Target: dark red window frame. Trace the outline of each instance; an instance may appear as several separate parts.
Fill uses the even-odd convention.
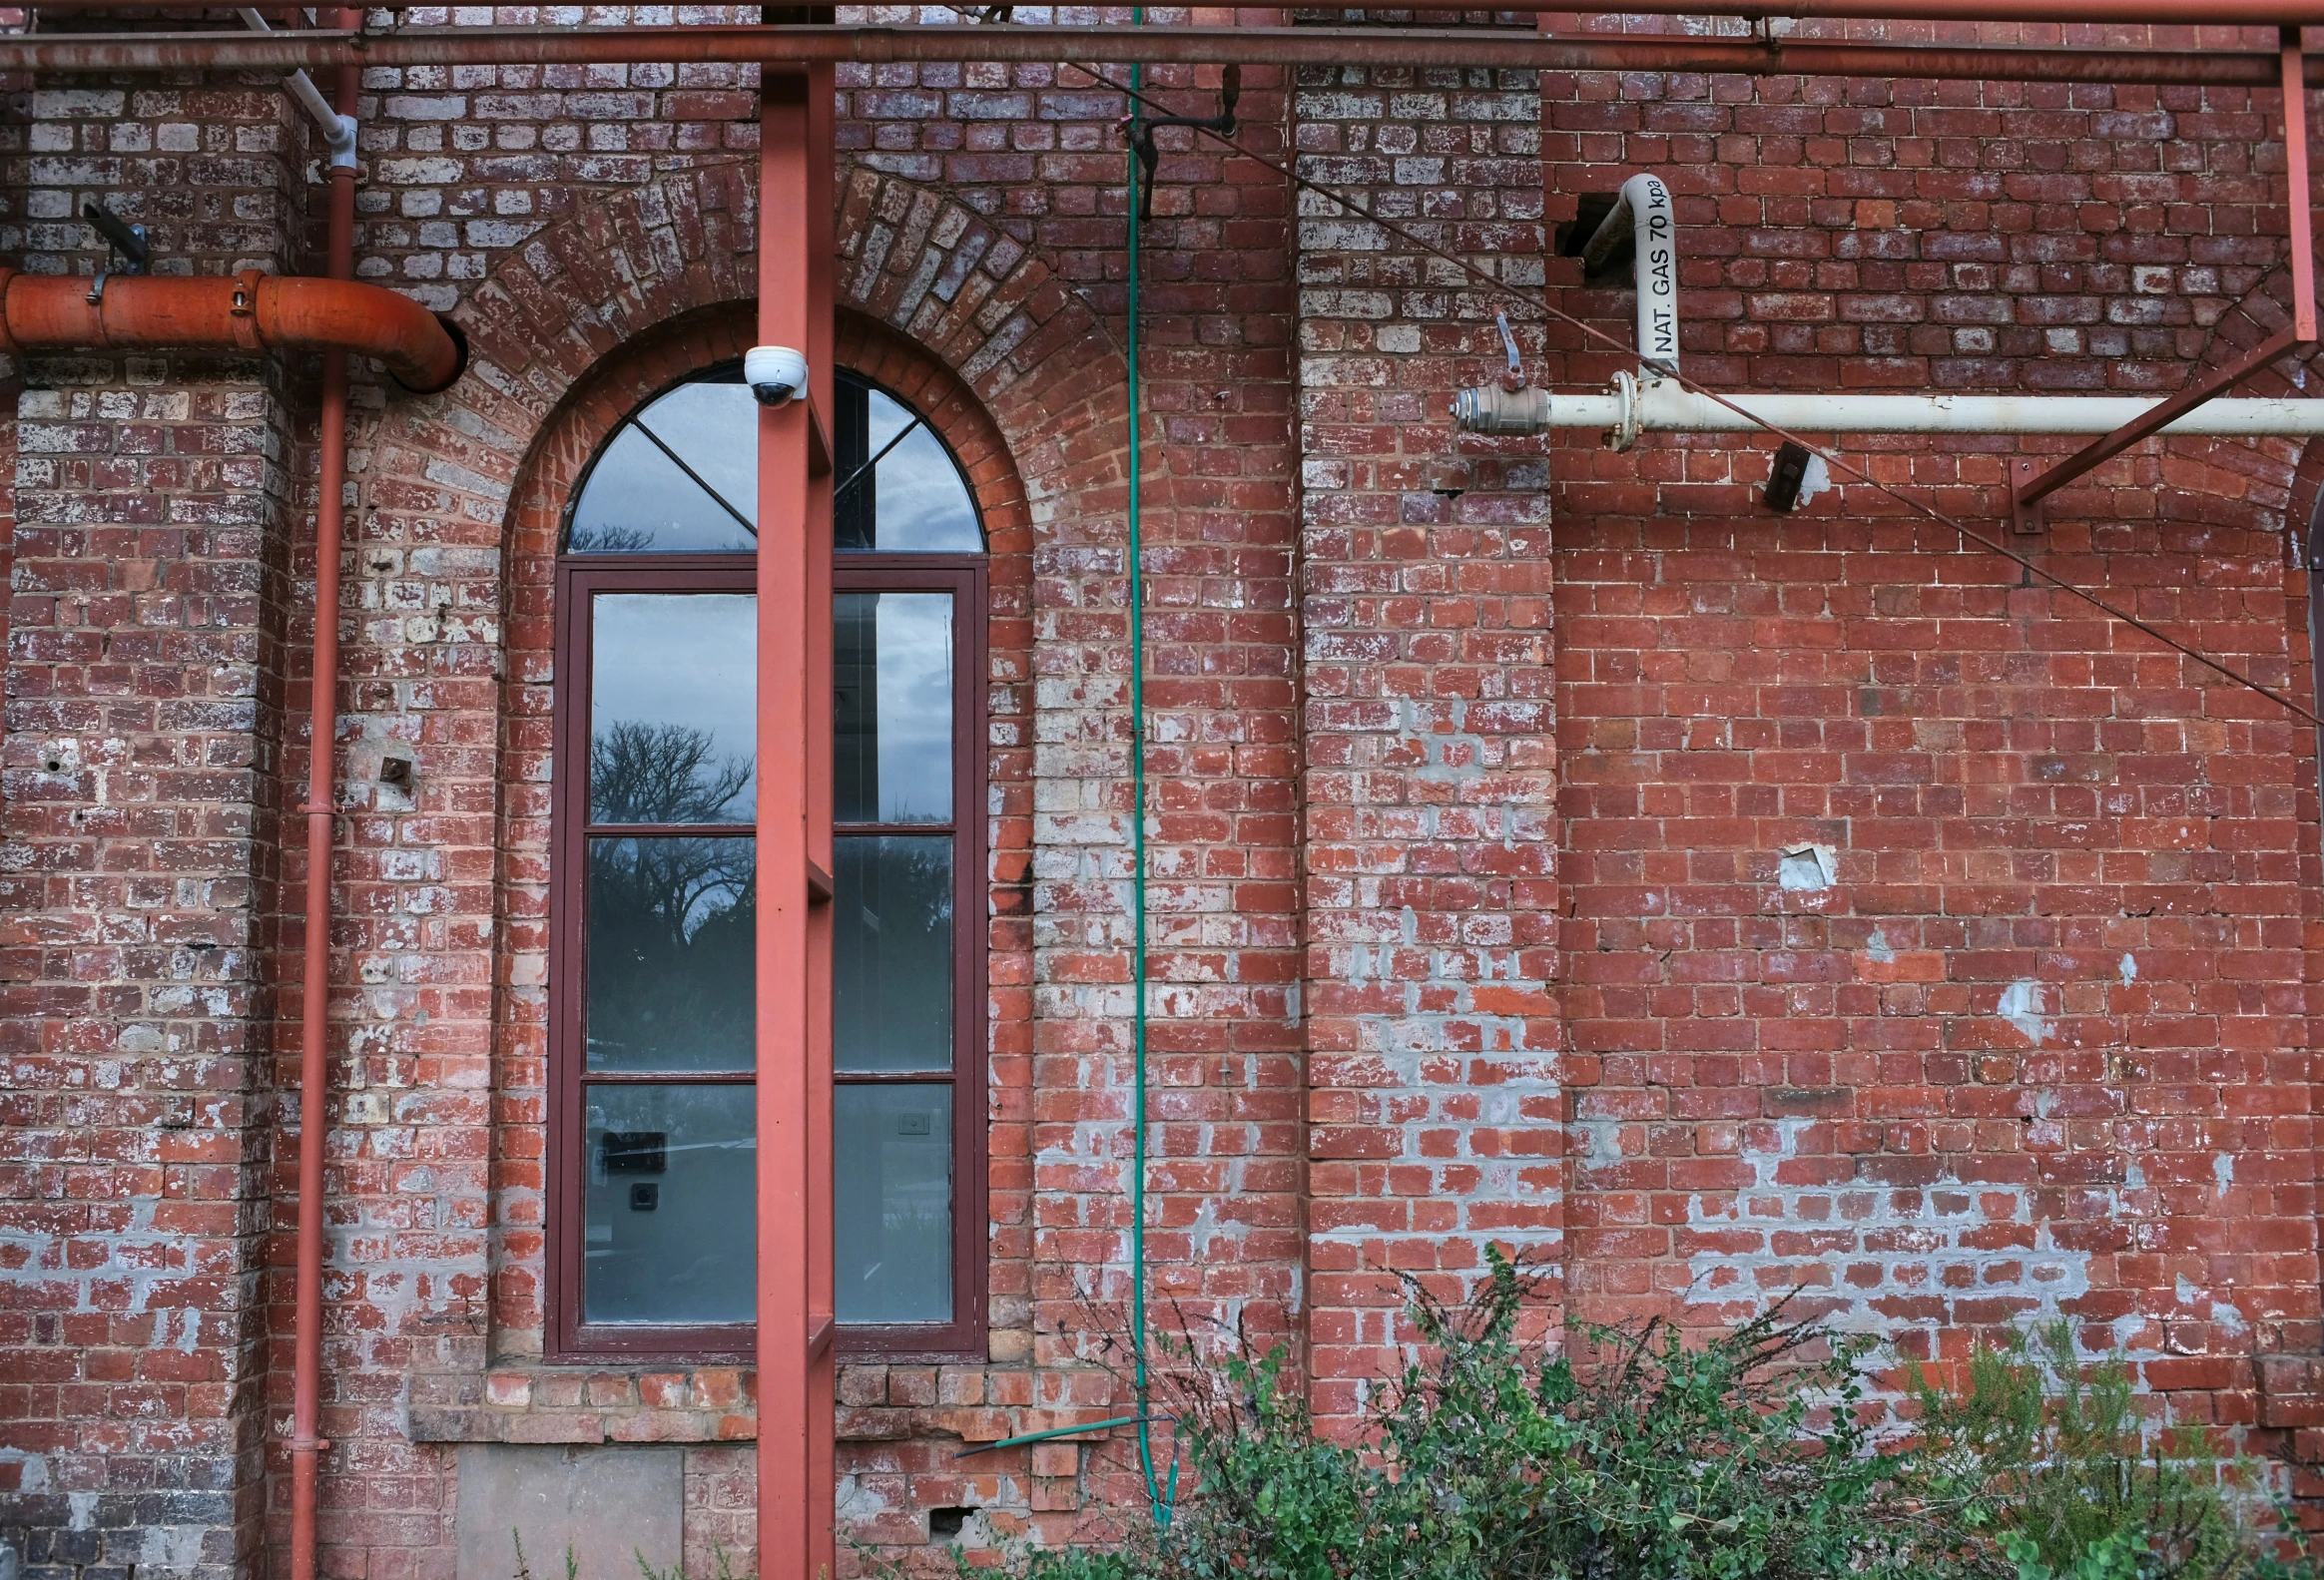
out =
[[[732,554],[614,554],[561,556],[556,569],[549,1037],[545,1359],[748,1363],[756,1345],[752,1324],[657,1325],[583,1322],[581,1297],[585,1251],[585,1085],[604,1078],[587,1075],[583,1044],[586,942],[590,600],[599,592],[756,592],[756,558]],[[954,821],[949,824],[839,824],[836,837],[892,832],[952,834],[954,855],[952,1131],[952,1319],[941,1323],[840,1325],[841,1351],[889,1358],[982,1359],[987,1345],[988,1232],[986,767],[987,568],[981,555],[852,552],[835,557],[834,593],[951,591],[954,598]],[[906,1075],[836,1075],[836,1084],[940,1084],[945,1077],[916,1072]],[[679,1078],[752,1083],[747,1075]]]

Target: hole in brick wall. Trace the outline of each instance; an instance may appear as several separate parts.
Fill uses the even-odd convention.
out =
[[[1576,213],[1573,219],[1558,226],[1554,235],[1554,252],[1560,257],[1581,258],[1588,243],[1618,202],[1619,193],[1583,193],[1576,197]],[[1633,250],[1629,237],[1622,237],[1600,265],[1585,274],[1585,282],[1615,284],[1632,282],[1630,263]]]
[[[978,1511],[974,1507],[956,1506],[930,1509],[928,1516],[929,1539],[954,1539],[960,1536],[968,1519]]]
[[[1833,853],[1829,847],[1812,844],[1803,844],[1780,851],[1778,871],[1780,887],[1786,890],[1813,892],[1830,887],[1833,881]]]

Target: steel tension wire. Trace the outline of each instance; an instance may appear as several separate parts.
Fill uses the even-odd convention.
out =
[[[1683,388],[1701,395],[1740,417],[1748,426],[1796,444],[1825,461],[1828,467],[1872,488],[1983,549],[2001,557],[2121,624],[2323,729],[2324,718],[2280,693],[2050,571],[1933,506],[1870,474],[1833,453],[1748,410],[1725,395],[1672,368],[1660,369]],[[1587,337],[1627,356],[1639,353],[1613,335],[1502,280],[1393,221],[1376,216],[1344,194],[1243,146],[1231,137],[1197,121],[1182,123],[1289,181],[1301,190],[1313,193],[1457,269],[1481,285],[1535,310],[1546,320],[1570,325]],[[1145,94],[1079,62],[1059,62],[1087,75],[1095,82],[1151,109],[1165,109]]]

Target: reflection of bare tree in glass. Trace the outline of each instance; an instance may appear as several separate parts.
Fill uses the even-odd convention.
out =
[[[589,881],[588,1039],[593,1068],[748,1068],[753,1006],[754,841],[746,837],[659,836],[591,839]],[[617,722],[593,737],[591,751],[592,816],[598,822],[680,824],[718,823],[752,778],[748,761],[717,756],[710,733],[681,726]]]
[[[567,537],[566,552],[575,554],[639,552],[649,548],[655,539],[650,530],[629,527],[607,526],[586,527],[576,524]]]
[[[714,738],[706,731],[683,726],[617,721],[592,735],[590,785],[593,821],[601,823],[694,823],[735,821],[727,807],[751,782],[752,772],[748,760],[716,757]]]
[[[836,846],[834,947],[836,1044],[842,1070],[941,1070],[951,1065],[952,904],[952,842],[950,836],[886,836],[842,838]]]

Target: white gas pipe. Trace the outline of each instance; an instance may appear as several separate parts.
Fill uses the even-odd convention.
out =
[[[1669,192],[1659,178],[1644,174],[1625,181],[1616,204],[1584,247],[1584,261],[1594,268],[1616,250],[1627,230],[1635,249],[1640,374],[1618,373],[1607,392],[1557,394],[1512,378],[1457,392],[1452,413],[1462,430],[1490,434],[1539,434],[1554,428],[1602,429],[1611,448],[1627,449],[1642,432],[1734,433],[1759,431],[1733,410],[1664,376],[1679,369],[1675,228]],[[1841,395],[1752,392],[1725,397],[1753,416],[1792,431],[1850,434],[2104,434],[2126,425],[2161,402],[2151,398],[1997,394]],[[2164,434],[2240,437],[2324,437],[2324,400],[2275,397],[2214,398],[2162,428]]]
[[[1628,179],[1620,189],[1616,203],[1586,243],[1583,255],[1586,269],[1596,271],[1617,251],[1626,221],[1633,246],[1636,286],[1637,343],[1645,369],[1677,373],[1679,358],[1674,206],[1665,184],[1655,176],[1642,174]]]
[[[2158,402],[2142,397],[2034,396],[2009,394],[1835,395],[1753,392],[1725,396],[1744,411],[1791,431],[1917,434],[2103,434],[2133,421]],[[1624,372],[1609,392],[1568,394],[1539,391],[1544,428],[1594,428],[1630,438],[1647,431],[1707,433],[1749,432],[1752,425],[1718,402],[1667,379],[1639,380]],[[2266,397],[2213,399],[2161,429],[2168,434],[2255,437],[2324,435],[2324,399]]]

